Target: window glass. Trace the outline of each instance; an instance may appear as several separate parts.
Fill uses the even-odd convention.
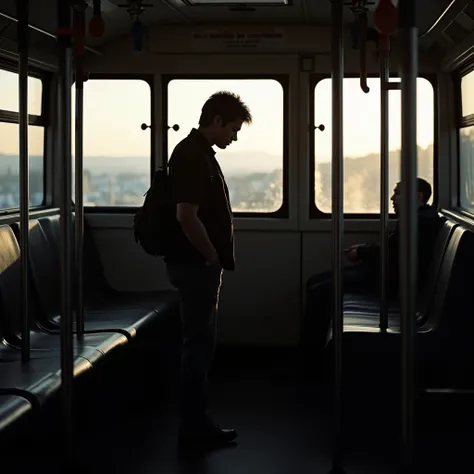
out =
[[[368,84],[370,91],[367,95],[361,90],[359,78],[345,78],[343,84],[344,168],[344,212],[360,214],[373,213],[377,215],[380,211],[380,78],[368,78]],[[314,93],[315,126],[322,124],[326,127],[324,133],[317,129],[314,134],[315,164],[314,184],[315,188],[315,205],[323,213],[331,213],[331,154],[332,144],[331,101],[331,78],[317,82]],[[433,186],[434,152],[434,92],[431,83],[422,77],[417,80],[417,131],[418,153],[418,176],[426,180]],[[389,96],[389,198],[400,177],[401,121],[401,91],[391,90]]]
[[[465,209],[474,213],[474,126],[473,126],[460,129],[460,168],[459,172],[460,178],[460,205]]]
[[[192,128],[197,128],[202,107],[207,99],[216,92],[226,90],[237,93],[248,106],[253,117],[253,123],[249,125],[244,124],[238,136],[238,141],[225,150],[221,150],[215,147],[216,155],[228,185],[233,212],[248,212],[271,213],[279,210],[283,203],[284,105],[284,93],[282,85],[274,79],[238,79],[234,80],[220,79],[175,79],[170,82],[168,88],[168,126],[179,125],[180,129],[176,133],[172,128],[168,132],[168,156],[170,156],[177,143],[187,136]]]
[[[0,109],[12,112],[19,112],[19,78],[17,73],[0,69]],[[28,77],[28,114],[40,116],[42,113],[42,82],[40,79],[33,77]]]
[[[151,88],[145,80],[113,79],[91,79],[84,84],[84,132],[83,139],[84,177],[83,185],[85,206],[142,206],[144,199],[144,194],[150,186],[151,158],[151,140],[150,129],[141,130],[142,122],[150,126],[151,116]],[[75,86],[72,90],[72,141],[73,175],[74,177],[75,125]]]
[[[2,138],[0,141],[0,210],[20,208],[19,151],[19,124],[6,123],[0,122],[0,135]],[[28,126],[28,132],[30,195],[30,206],[39,206],[43,204],[44,198],[44,128],[37,126]]]
[[[474,71],[461,78],[461,85],[462,107],[462,116],[466,116],[474,114]]]

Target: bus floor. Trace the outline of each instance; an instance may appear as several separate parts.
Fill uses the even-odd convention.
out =
[[[57,465],[57,458],[52,450],[40,449],[30,455],[15,472],[82,472],[90,474],[100,473],[233,474],[307,474],[331,472],[332,414],[332,387],[303,383],[295,375],[297,368],[288,355],[277,357],[267,350],[267,356],[259,364],[253,356],[228,358],[225,353],[218,354],[211,379],[210,410],[219,426],[236,428],[239,435],[236,446],[197,456],[182,456],[176,449],[177,425],[176,406],[173,394],[163,397],[151,388],[157,381],[128,378],[127,386],[123,385],[123,376],[108,381],[89,393],[79,412],[75,444],[78,461],[74,470]],[[389,399],[358,389],[351,397],[345,410],[344,465],[346,474],[399,473],[398,462],[400,453],[399,416]],[[435,421],[420,430],[420,462],[415,472],[453,472],[454,463],[465,467],[473,440],[472,429],[466,429],[466,421],[447,428],[440,419],[461,419],[463,414],[440,416],[432,412],[441,406],[438,399],[426,412]],[[54,442],[59,450],[60,439]],[[90,403],[92,393],[96,403]]]

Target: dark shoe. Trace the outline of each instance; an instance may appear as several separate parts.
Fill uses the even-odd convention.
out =
[[[203,446],[216,445],[220,445],[231,442],[238,436],[234,429],[222,429],[217,426],[213,426],[200,430],[180,430],[178,442],[182,445]]]

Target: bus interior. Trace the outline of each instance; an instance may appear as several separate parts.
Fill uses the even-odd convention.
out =
[[[474,2],[467,0],[1,0],[0,9],[0,455],[4,474],[41,472],[238,474],[452,472],[468,469],[474,434],[474,270]],[[134,239],[133,221],[156,170],[166,165],[173,149],[197,125],[202,106],[210,95],[223,89],[239,94],[253,114],[253,124],[243,126],[236,143],[216,154],[228,184],[234,217],[236,271],[224,273],[220,298],[218,344],[210,377],[211,412],[221,427],[234,427],[239,434],[236,447],[184,457],[176,449],[181,336],[178,295],[167,277],[163,259],[147,255]],[[416,290],[415,207],[406,200],[401,217],[401,300],[389,301],[384,292],[388,264],[387,235],[398,222],[389,201],[397,182],[412,197],[417,176],[432,185],[431,203],[443,221],[422,295]],[[333,271],[332,322],[322,363],[316,363],[309,378],[302,376],[300,342],[308,278],[329,269]],[[362,242],[381,242],[381,298],[342,294],[343,249]]]

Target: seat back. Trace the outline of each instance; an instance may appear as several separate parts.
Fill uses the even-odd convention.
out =
[[[446,251],[454,230],[457,226],[457,224],[442,217],[440,220],[440,228],[438,232],[433,252],[433,257],[429,268],[427,272],[427,277],[421,289],[417,304],[419,316],[418,321],[421,325],[426,319],[426,312],[431,303],[435,293],[437,281],[439,277],[441,268]]]
[[[59,262],[56,262],[56,256],[53,248],[49,244],[41,226],[36,218],[29,221],[29,265],[32,281],[32,289],[37,298],[41,312],[41,318],[47,322],[60,313],[60,284],[61,278],[60,273]],[[12,228],[19,242],[21,230],[19,222],[17,222],[12,224]]]
[[[84,296],[90,295],[96,292],[110,292],[111,289],[106,280],[99,253],[96,247],[91,230],[87,223],[87,219],[84,219],[83,276],[84,292]],[[48,242],[54,253],[54,265],[59,271],[60,265],[60,258],[59,254],[60,244],[60,215],[54,215],[52,216],[46,216],[39,219],[39,223],[43,230]],[[73,231],[73,242],[75,242],[75,214],[72,215]],[[75,270],[72,275],[76,275]],[[73,267],[75,266],[75,261]]]
[[[2,306],[2,316],[3,336],[10,342],[13,340],[18,341],[21,334],[21,313],[22,309],[21,278],[21,256],[19,242],[15,236],[13,229],[8,225],[0,225],[0,295]],[[37,314],[35,298],[32,296],[33,290],[30,277],[30,295],[28,309],[29,317],[28,319],[30,328],[36,324],[36,318]]]
[[[446,250],[437,281],[433,299],[428,309],[428,318],[427,323],[433,330],[442,326],[459,328],[459,322],[465,322],[466,318],[453,311],[454,306],[464,308],[465,312],[473,311],[473,307],[469,305],[474,300],[473,295],[474,272],[471,271],[474,264],[474,233],[462,226],[457,226],[454,230]],[[474,319],[471,314],[467,319]]]
[[[470,372],[473,368],[474,358],[474,291],[474,273],[472,269],[474,265],[474,233],[462,226],[458,226],[454,231],[447,248],[440,271],[433,299],[427,313],[427,321],[422,329],[433,334],[428,350],[429,357],[433,361],[437,361],[437,371],[443,371],[450,378],[454,378],[456,374],[465,377],[466,369]]]

